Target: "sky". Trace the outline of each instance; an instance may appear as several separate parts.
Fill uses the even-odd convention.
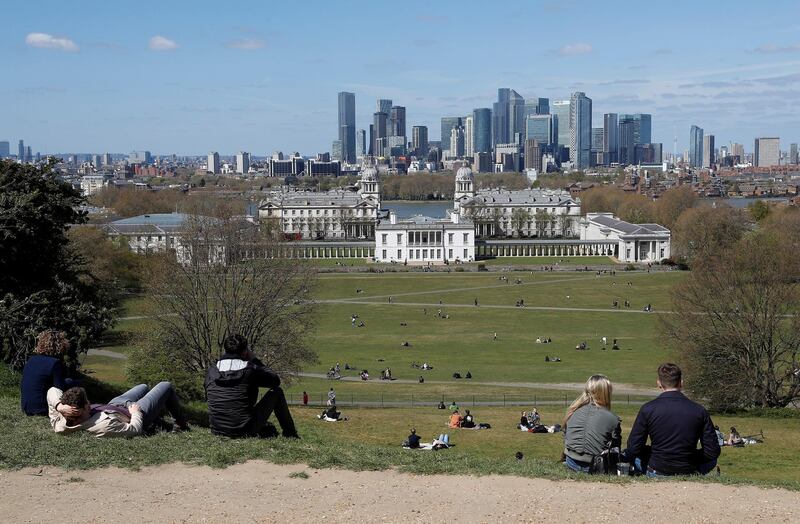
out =
[[[329,150],[337,135],[337,92],[355,92],[357,127],[368,129],[378,97],[406,107],[408,135],[412,125],[428,125],[430,140],[440,139],[440,117],[465,115],[478,107],[492,107],[499,87],[511,87],[526,97],[568,98],[572,91],[584,91],[593,101],[594,127],[601,127],[603,112],[653,114],[653,139],[671,153],[675,136],[679,154],[687,147],[690,126],[696,124],[715,136],[717,146],[739,141],[751,152],[755,136],[780,136],[782,150],[800,139],[800,6],[798,0],[726,1],[674,0],[668,3],[621,0],[506,0],[502,2],[437,0],[392,2],[344,0],[244,1],[4,0],[2,10],[3,30],[0,34],[0,140],[10,140],[12,153],[21,137],[36,152],[125,153],[146,148],[156,154],[201,155],[213,149],[226,156],[241,150],[264,156],[276,150],[310,155]]]

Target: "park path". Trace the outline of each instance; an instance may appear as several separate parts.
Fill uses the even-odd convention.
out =
[[[303,464],[278,465],[259,461],[251,461],[222,469],[174,463],[134,471],[110,467],[85,471],[67,471],[51,467],[0,472],[0,483],[3,487],[3,520],[9,522],[61,522],[67,514],[71,522],[258,522],[515,522],[651,522],[662,523],[683,522],[800,522],[798,492],[705,482],[633,480],[625,483],[594,481],[559,481],[511,476],[415,475],[389,469],[382,471],[352,471],[337,469],[315,469]]]
[[[649,314],[672,314],[675,312],[653,310],[649,312],[637,309],[611,308],[604,308],[541,306],[527,306],[521,307],[509,305],[489,305],[483,304],[479,306],[474,306],[474,304],[454,304],[434,302],[401,302],[381,303],[362,300],[331,299],[329,300],[317,300],[316,303],[325,304],[346,304],[392,306],[404,306],[440,308],[460,308],[483,309],[507,309],[541,311],[582,312],[603,312],[616,313]]]
[[[463,379],[457,382],[449,381],[425,380],[425,384],[444,385],[467,384],[477,386],[484,386],[549,390],[583,391],[585,384],[581,383],[543,383],[521,382],[503,382],[479,381]],[[649,396],[656,397],[660,393],[654,389],[640,387],[628,384],[620,384],[614,383],[614,392],[619,394]],[[390,381],[370,380],[374,382],[390,385],[395,383],[400,384],[418,384],[418,380],[406,379],[394,379]],[[332,385],[339,381],[363,383],[359,376],[344,376],[340,379],[330,381]],[[301,377],[327,379],[326,373],[313,373],[301,372],[296,374]]]

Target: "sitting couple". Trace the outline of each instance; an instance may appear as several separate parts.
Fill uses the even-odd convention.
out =
[[[659,366],[657,385],[662,391],[659,397],[643,405],[637,416],[628,439],[628,447],[622,454],[621,460],[633,464],[636,472],[652,477],[697,474],[706,474],[715,469],[720,450],[713,424],[705,408],[687,398],[682,392],[682,373],[677,365],[668,363]],[[611,410],[612,383],[604,375],[593,375],[586,383],[585,390],[568,409],[564,420],[565,432],[565,465],[576,472],[596,472],[595,461],[604,451],[621,445],[620,419]],[[696,448],[699,441],[701,448]]]
[[[239,335],[229,335],[223,342],[224,353],[217,362],[208,368],[204,384],[207,396],[211,433],[234,438],[255,436],[264,437],[274,436],[277,432],[267,420],[274,411],[285,437],[299,438],[283,392],[280,387],[280,378],[255,357],[245,338]],[[188,429],[186,418],[174,388],[169,382],[162,382],[151,389],[142,383],[105,404],[91,405],[84,389],[73,387],[64,392],[54,386],[46,393],[51,424],[56,432],[63,433],[85,430],[99,437],[140,435],[156,424],[163,410],[167,410],[175,421],[175,429],[182,430]],[[260,388],[269,388],[259,401],[258,397]]]

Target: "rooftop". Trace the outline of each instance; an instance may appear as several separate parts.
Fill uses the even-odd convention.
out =
[[[559,205],[579,205],[569,192],[559,190],[539,189],[508,190],[496,189],[478,191],[474,198],[467,198],[464,203],[468,205],[472,202],[480,205],[503,204],[513,204],[548,205],[552,204]]]

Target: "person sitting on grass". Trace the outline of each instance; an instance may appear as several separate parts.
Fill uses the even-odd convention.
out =
[[[416,429],[412,428],[410,434],[407,439],[406,443],[408,448],[413,449],[419,449],[421,439],[416,433]]]
[[[78,381],[66,377],[66,373],[63,361],[63,357],[69,349],[70,345],[64,332],[55,330],[47,330],[40,333],[37,338],[37,343],[32,355],[23,367],[20,389],[21,410],[28,416],[40,415],[44,416],[48,414],[47,394],[49,389],[54,387],[63,391],[78,385]]]
[[[267,421],[274,411],[284,437],[299,438],[283,391],[280,387],[280,377],[264,365],[249,348],[247,340],[242,335],[234,334],[226,337],[223,342],[224,353],[217,362],[208,368],[204,384],[208,403],[211,432],[216,435],[231,437],[272,436],[275,428]],[[270,388],[259,401],[259,388]]]
[[[735,427],[731,427],[729,437],[726,443],[728,446],[743,447],[745,444],[744,440],[739,433]]]
[[[455,400],[453,400],[449,407],[450,412],[454,412],[458,410],[459,408]]]
[[[343,416],[342,412],[337,411],[335,404],[331,404],[326,408],[318,418],[323,419],[330,421],[343,421],[348,419]]]
[[[663,391],[658,397],[642,406],[635,420],[628,439],[628,447],[624,454],[629,462],[634,464],[636,471],[651,477],[694,474],[706,474],[714,470],[721,451],[710,415],[703,406],[688,399],[681,391],[683,386],[681,369],[673,363],[664,363],[658,369],[657,386]],[[649,437],[651,445],[646,446]],[[699,441],[701,449],[696,448]]]
[[[129,437],[142,435],[157,423],[163,410],[166,409],[174,419],[173,431],[183,431],[189,429],[187,420],[172,383],[162,382],[151,389],[143,383],[134,387],[105,404],[90,404],[85,389],[81,387],[73,387],[63,392],[56,387],[48,389],[47,398],[51,425],[56,433],[65,434],[85,430],[97,437]]]
[[[528,420],[527,413],[524,411],[522,411],[520,421],[518,427],[519,429],[526,430],[530,429],[529,421]]]
[[[458,409],[451,414],[449,421],[449,427],[455,429],[461,427],[462,420],[463,420],[461,415],[460,415]]]
[[[465,428],[474,428],[476,425],[474,421],[474,417],[471,415],[470,410],[467,409],[463,418],[461,421],[460,427]]]
[[[587,380],[584,391],[569,407],[562,424],[564,428],[565,464],[568,468],[576,472],[593,473],[593,462],[610,443],[611,447],[619,447],[621,443],[620,418],[611,411],[612,384],[605,375],[593,375]]]

